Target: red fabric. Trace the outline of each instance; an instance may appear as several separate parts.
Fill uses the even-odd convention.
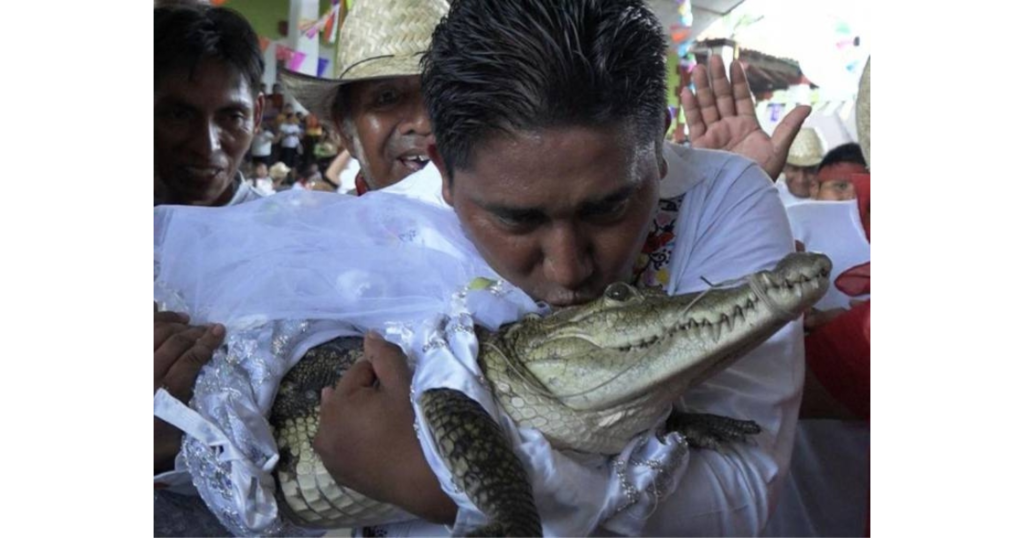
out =
[[[864,174],[868,171],[863,165],[854,163],[843,162],[828,166],[819,171],[818,178],[820,182],[836,179],[848,179],[856,174]]]
[[[355,180],[356,195],[360,196],[364,194],[370,190],[368,185],[363,176],[361,171],[357,173]]]
[[[805,340],[807,364],[827,391],[859,418],[870,420],[870,300],[852,308],[827,324],[816,329],[807,336]]]
[[[843,272],[840,276],[835,279],[834,284],[837,289],[847,295],[853,297],[864,295],[870,293],[870,261],[850,268]]]

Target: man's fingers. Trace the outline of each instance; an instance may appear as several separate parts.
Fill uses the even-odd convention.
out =
[[[386,390],[393,387],[397,390],[407,391],[411,384],[412,374],[406,357],[401,348],[388,342],[376,334],[368,336],[364,342],[364,349],[376,375],[380,380],[381,387]]]
[[[343,394],[350,394],[356,391],[367,388],[372,388],[377,380],[373,367],[369,361],[364,359],[356,362],[345,372],[337,384],[336,391]]]
[[[723,59],[718,55],[713,55],[710,62],[711,66],[711,85],[715,99],[717,111],[721,118],[730,117],[736,115],[736,111],[733,94],[733,90],[726,74]]]
[[[797,107],[786,115],[783,119],[776,127],[772,135],[772,144],[777,155],[781,155],[785,158],[797,134],[805,121],[811,112],[811,107],[806,105],[802,105]]]
[[[192,327],[176,332],[168,337],[154,352],[154,370],[155,378],[158,379],[165,377],[170,369],[183,354],[192,347],[195,343],[206,331],[206,327]]]
[[[169,311],[154,312],[154,321],[159,322],[178,323],[187,324],[190,319],[189,315],[185,313]]]
[[[188,325],[180,323],[162,322],[156,322],[154,328],[154,351],[158,350],[172,335],[186,331],[190,329]]]
[[[682,106],[685,117],[686,123],[689,129],[689,137],[691,141],[700,138],[706,131],[706,126],[704,125],[697,100],[693,93],[688,88],[684,88],[680,96]]]
[[[201,368],[211,359],[214,352],[224,340],[224,328],[219,325],[215,325],[204,330],[204,331],[189,348],[179,355],[164,377],[164,384],[172,394],[180,399],[185,400],[191,393],[196,378]]]
[[[755,105],[748,81],[742,64],[737,60],[732,62],[730,68],[732,91],[737,113],[739,115],[752,116],[756,116],[755,109]]]
[[[697,65],[692,74],[692,78],[696,91],[696,95],[703,122],[708,127],[719,120],[719,116],[713,90],[710,86],[707,69],[703,66]]]

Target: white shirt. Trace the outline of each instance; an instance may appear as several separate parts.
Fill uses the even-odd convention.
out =
[[[264,196],[275,194],[275,192],[272,179],[268,177],[264,178],[252,178],[252,185],[255,191]]]
[[[687,409],[757,421],[764,430],[751,445],[734,444],[721,452],[688,450],[673,477],[679,486],[670,496],[655,501],[648,496],[645,508],[654,512],[645,522],[626,513],[605,522],[594,535],[636,534],[660,536],[751,536],[762,532],[780,495],[792,453],[804,374],[802,319],[792,323],[729,368],[687,392],[684,399]],[[730,153],[692,149],[666,143],[664,150],[669,170],[661,185],[661,198],[666,199],[685,194],[676,224],[676,238],[670,266],[669,293],[678,294],[707,289],[702,277],[718,283],[771,267],[795,248],[786,214],[770,179],[756,164]],[[438,205],[443,204],[440,173],[431,165],[389,189]],[[449,535],[446,528],[421,521],[387,526],[389,536]]]
[[[302,131],[301,127],[295,124],[285,123],[279,128],[280,132],[284,135],[281,141],[282,147],[289,148],[294,148],[299,146],[300,142],[300,135]]]
[[[785,174],[781,174],[775,183],[775,187],[778,189],[779,195],[783,205],[788,208],[789,206],[806,201],[811,200],[811,198],[800,198],[793,194],[789,189],[786,180]]]
[[[339,185],[338,192],[355,194],[356,190],[355,180],[361,168],[359,161],[351,156],[339,175]]]
[[[266,196],[267,194],[259,191],[249,182],[245,180],[241,172],[237,172],[235,183],[236,190],[233,196],[225,206],[231,206],[260,199]]]
[[[254,136],[251,147],[251,154],[255,157],[268,157],[271,153],[273,140],[275,136],[272,132],[265,130],[262,130]]]

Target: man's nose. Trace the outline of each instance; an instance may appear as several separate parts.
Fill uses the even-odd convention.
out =
[[[591,277],[595,270],[589,241],[571,224],[556,224],[547,239],[544,248],[544,275],[551,282],[566,289],[572,290],[578,288]]]
[[[408,108],[399,127],[399,132],[404,135],[413,135],[428,136],[432,134],[432,128],[426,106],[422,99],[416,99]]]
[[[208,121],[197,122],[191,137],[191,146],[194,151],[204,156],[211,155],[221,150],[221,139],[222,131],[215,121],[210,120]]]

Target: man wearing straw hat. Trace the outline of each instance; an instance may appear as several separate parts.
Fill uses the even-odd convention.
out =
[[[787,206],[802,201],[815,198],[818,190],[817,168],[824,158],[825,154],[824,145],[816,130],[812,128],[801,128],[798,133],[789,151],[783,171],[784,177],[780,178],[776,185],[779,189],[783,204]]]
[[[429,165],[427,146],[434,142],[431,127],[420,89],[420,59],[429,46],[432,30],[449,9],[448,0],[376,0],[356,2],[340,29],[337,63],[339,75],[337,79],[323,79],[287,72],[282,73],[282,80],[298,101],[319,118],[329,118],[337,126],[343,146],[360,164],[361,170],[355,181],[358,194],[392,185]]]

